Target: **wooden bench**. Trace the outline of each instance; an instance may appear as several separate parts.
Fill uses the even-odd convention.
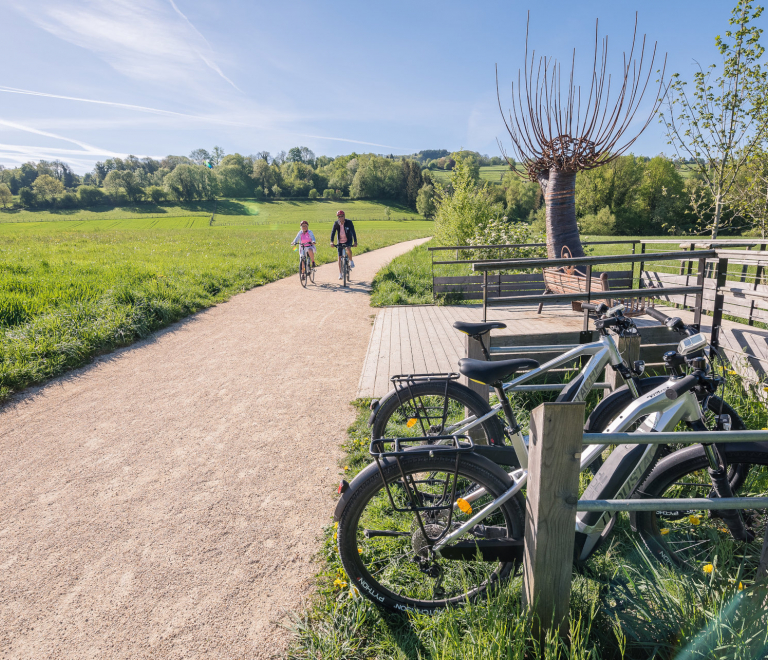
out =
[[[586,274],[580,271],[574,266],[569,267],[549,268],[543,268],[543,278],[545,286],[544,296],[550,293],[557,294],[566,294],[587,293],[587,279]],[[597,276],[591,276],[589,291],[591,303],[604,303],[610,306],[620,303],[625,305],[624,316],[638,316],[643,314],[645,309],[645,298],[624,299],[620,300],[593,298],[595,293],[608,293],[610,290],[608,273],[604,272]],[[622,279],[617,288],[632,288],[632,275],[629,271],[627,276],[622,277],[620,273],[612,273]],[[572,309],[577,312],[582,312],[582,301],[572,301]],[[570,251],[564,246],[562,258],[571,258]],[[538,314],[542,311],[544,299],[538,305]]]

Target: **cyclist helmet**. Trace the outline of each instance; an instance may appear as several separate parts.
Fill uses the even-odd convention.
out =
[[[345,214],[343,210],[338,210],[336,214],[338,218],[345,217]]]
[[[308,221],[305,220],[300,222],[300,226],[307,225],[308,227]]]

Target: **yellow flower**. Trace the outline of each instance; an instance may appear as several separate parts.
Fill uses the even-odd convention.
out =
[[[358,590],[355,586],[351,586],[350,591],[350,595],[354,597],[358,597],[360,595]]]
[[[346,471],[350,468],[349,467],[348,465],[344,467],[344,471]]]
[[[692,515],[688,517],[691,524],[696,526],[701,524],[701,517],[699,516]]]
[[[336,579],[333,584],[341,589],[347,586],[347,582],[344,581],[340,579]]]
[[[733,375],[737,375],[737,372],[733,370],[728,370],[728,374]]]
[[[338,522],[335,522],[334,524],[334,528],[337,529],[338,527]]]
[[[358,548],[358,553],[361,554],[363,553],[363,550],[360,548]]]
[[[337,539],[337,532],[335,532],[334,535],[333,540],[336,541]]]
[[[719,531],[723,533],[729,533],[729,530],[726,528],[718,528],[718,532]]]
[[[713,564],[705,564],[702,569],[704,573],[709,574],[710,574],[714,571],[714,567]]]
[[[738,585],[738,590],[740,591],[744,589],[744,587],[741,581],[740,581]]]
[[[667,528],[660,529],[660,535],[665,535],[669,534],[670,530]]]

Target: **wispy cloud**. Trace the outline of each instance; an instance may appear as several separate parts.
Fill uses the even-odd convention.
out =
[[[38,26],[64,40],[97,53],[116,70],[134,79],[165,84],[200,85],[200,65],[206,66],[229,84],[236,87],[215,63],[215,53],[208,42],[171,0],[170,4],[157,0],[88,0],[75,2],[71,0],[27,0],[15,6]]]

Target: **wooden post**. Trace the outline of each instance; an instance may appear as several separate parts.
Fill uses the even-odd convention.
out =
[[[542,641],[551,626],[557,628],[562,638],[569,634],[569,607],[575,536],[575,524],[585,408],[585,402],[573,403],[543,403],[532,412],[530,425],[529,466],[526,507],[525,544],[523,567],[523,603],[535,615],[534,634]]]
[[[485,360],[485,355],[483,354],[480,342],[465,334],[466,357],[478,360]],[[476,392],[487,401],[489,400],[489,390],[488,385],[477,383],[464,376],[462,381],[472,390]],[[489,347],[490,337],[490,333],[486,333],[482,335],[482,339],[486,346]]]
[[[641,340],[639,334],[632,337],[619,337],[616,342],[619,352],[629,367],[631,368],[634,362],[639,360]],[[608,364],[605,369],[605,382],[609,383],[611,387],[611,392],[624,385],[624,380],[616,370]]]

